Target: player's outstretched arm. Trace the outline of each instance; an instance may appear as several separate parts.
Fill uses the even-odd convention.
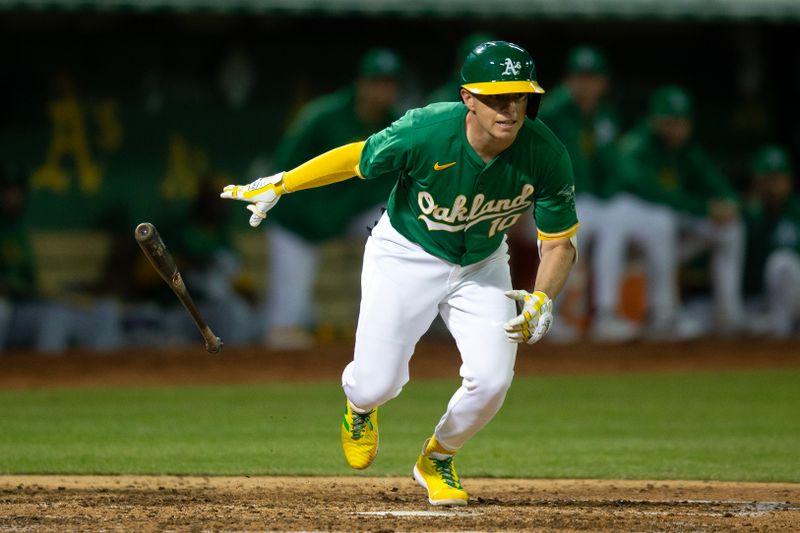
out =
[[[510,342],[533,344],[542,338],[549,330],[553,321],[553,304],[549,294],[554,298],[563,288],[575,258],[575,248],[573,242],[568,238],[553,240],[546,240],[541,242],[541,258],[533,294],[523,290],[514,290],[506,292],[506,296],[516,301],[521,310],[520,314],[505,324],[504,329],[507,337]]]
[[[267,212],[273,208],[283,194],[344,181],[360,174],[358,167],[364,142],[356,142],[336,148],[314,158],[292,170],[261,178],[245,185],[229,185],[224,188],[220,198],[241,200],[250,203],[246,208],[252,212],[249,223],[253,227],[257,227],[266,216]]]

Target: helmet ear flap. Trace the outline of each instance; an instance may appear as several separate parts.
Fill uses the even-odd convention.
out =
[[[528,100],[526,112],[526,116],[533,121],[537,116],[539,111],[542,95],[537,93],[532,93],[528,95]]]

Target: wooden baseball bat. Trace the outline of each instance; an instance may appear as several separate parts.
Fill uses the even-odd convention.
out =
[[[205,342],[205,348],[210,353],[218,353],[222,347],[221,339],[214,334],[205,322],[191,297],[173,258],[161,238],[154,225],[147,222],[138,225],[135,230],[135,238],[147,258],[161,277],[173,291],[191,316],[198,328]]]

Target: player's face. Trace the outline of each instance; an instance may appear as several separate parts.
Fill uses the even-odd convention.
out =
[[[379,115],[385,114],[394,106],[397,99],[398,88],[396,79],[391,77],[379,77],[377,78],[361,79],[358,83],[358,97],[362,105],[374,114]]]
[[[480,127],[491,137],[502,140],[513,140],[523,125],[527,107],[528,93],[515,93],[495,95],[475,95],[463,90],[465,104],[474,115]]]
[[[594,73],[575,73],[568,76],[566,80],[567,85],[577,106],[585,113],[590,113],[596,110],[600,103],[608,88],[609,83],[606,75]]]
[[[8,186],[0,192],[0,217],[6,220],[14,221],[23,215],[26,203],[26,191],[22,187],[16,186]]]
[[[781,206],[791,193],[792,187],[792,177],[787,173],[775,173],[761,178],[759,182],[759,191],[764,201],[768,204],[777,206]]]
[[[685,145],[690,139],[692,132],[692,123],[689,118],[681,117],[660,117],[653,120],[653,126],[654,130],[667,146],[673,149],[678,149]]]

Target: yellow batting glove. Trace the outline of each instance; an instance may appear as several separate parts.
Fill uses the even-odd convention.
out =
[[[249,222],[252,227],[257,227],[266,217],[267,212],[273,208],[277,203],[280,197],[285,191],[283,184],[283,179],[284,173],[283,172],[270,176],[260,178],[246,185],[228,185],[224,187],[223,191],[220,195],[221,198],[238,200],[251,203],[246,208],[252,212]]]
[[[544,293],[540,291],[532,293],[522,290],[512,290],[505,293],[507,297],[515,301],[521,310],[520,314],[506,323],[504,329],[509,342],[533,344],[541,339],[549,330],[553,321],[553,316],[552,312],[553,306],[552,300]]]

